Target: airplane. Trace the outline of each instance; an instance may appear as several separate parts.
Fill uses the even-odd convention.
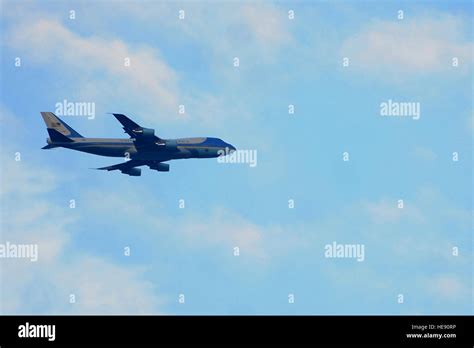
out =
[[[164,162],[177,159],[200,158],[214,158],[223,155],[228,155],[236,151],[235,147],[218,138],[206,137],[201,137],[170,139],[164,139],[155,135],[154,129],[142,127],[123,114],[112,113],[122,125],[125,132],[129,135],[131,139],[107,138],[85,138],[64,122],[52,112],[40,112],[46,125],[49,136],[46,140],[48,144],[41,149],[49,149],[61,147],[102,156],[126,158],[125,162],[118,164],[94,169],[110,171],[117,170],[130,176],[141,176],[140,166],[147,165],[150,169],[162,172],[169,172],[170,165]]]

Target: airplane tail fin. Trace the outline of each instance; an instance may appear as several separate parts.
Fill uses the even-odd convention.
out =
[[[61,143],[74,142],[74,140],[62,134],[58,131],[55,129],[48,128],[47,130],[50,137],[52,143],[59,142]]]
[[[52,142],[70,142],[75,141],[70,138],[82,138],[83,136],[81,135],[63,121],[52,112],[41,112],[41,114],[47,127],[48,132],[50,136]]]

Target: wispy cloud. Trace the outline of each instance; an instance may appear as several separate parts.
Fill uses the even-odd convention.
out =
[[[467,127],[469,132],[474,133],[474,111],[471,111],[471,115],[467,117]]]
[[[463,17],[457,17],[449,15],[430,16],[422,16],[401,20],[386,21],[382,20],[375,20],[360,31],[344,41],[341,48],[341,55],[350,58],[351,66],[363,72],[367,72],[390,78],[408,78],[432,73],[453,71],[452,59],[456,57],[459,62],[459,70],[467,73],[472,63],[472,56],[473,44],[466,35],[468,24],[464,22]]]
[[[144,279],[145,268],[140,266],[124,266],[103,257],[82,252],[70,244],[75,231],[82,218],[65,204],[61,205],[54,198],[54,193],[62,188],[63,182],[58,174],[30,158],[24,158],[20,161],[15,161],[14,157],[3,154],[1,159],[2,171],[0,184],[1,212],[0,243],[33,244],[38,245],[38,261],[32,262],[26,258],[1,258],[2,273],[0,285],[0,312],[7,314],[32,313],[58,314],[65,313],[159,313],[162,299],[156,292],[154,286]],[[15,140],[10,136],[2,139],[9,147],[14,146]],[[76,295],[76,304],[69,303],[69,294]],[[5,154],[13,152],[6,149]]]
[[[142,228],[139,233],[143,236],[157,236],[157,231],[173,231],[172,235],[166,232],[166,236],[175,240],[179,240],[180,245],[191,250],[214,249],[231,255],[234,247],[238,247],[241,254],[263,266],[273,256],[278,253],[292,250],[298,242],[299,237],[285,234],[284,229],[276,225],[261,225],[243,217],[231,210],[220,207],[214,207],[205,214],[198,214],[189,208],[183,208],[179,218],[169,216],[154,198],[142,190],[127,190],[123,187],[120,192],[113,191],[106,194],[110,203],[106,205],[100,203],[100,198],[105,192],[85,192],[83,202],[90,211],[89,216],[123,216],[126,221],[141,221]],[[119,221],[115,220],[116,223],[126,223]],[[125,202],[122,197],[128,197]]]
[[[131,44],[121,39],[111,37],[89,36],[77,33],[65,24],[56,19],[40,19],[28,17],[31,20],[16,23],[9,28],[7,35],[9,47],[22,57],[24,64],[32,64],[45,69],[53,67],[62,72],[61,77],[65,82],[65,89],[55,85],[48,86],[48,92],[56,96],[58,101],[79,99],[97,102],[100,110],[127,112],[123,110],[116,110],[125,100],[128,107],[132,106],[136,119],[152,124],[158,122],[193,122],[196,128],[201,122],[208,128],[216,129],[230,119],[245,118],[249,116],[239,105],[229,101],[227,94],[209,92],[198,86],[191,85],[164,59],[159,50],[146,44]],[[226,66],[225,71],[232,72],[232,58],[237,55],[243,59],[243,55],[253,51],[248,46],[248,38],[242,38],[239,33],[243,18],[230,11],[222,11],[226,16],[230,15],[233,19],[230,31],[235,31],[239,44],[230,44],[229,40],[234,36],[230,33],[216,36],[218,25],[212,29],[208,24],[207,15],[184,21],[169,21],[161,24],[166,28],[172,27],[186,33],[189,25],[188,44],[198,44],[203,50],[215,52],[207,58],[206,66]],[[268,59],[273,59],[272,52],[283,42],[288,39],[288,35],[280,35],[281,29],[277,30],[273,11],[266,17],[269,23],[262,28],[256,27],[254,19],[247,13],[249,23],[245,26],[256,49],[264,48],[269,51],[267,55]],[[143,17],[150,21],[156,17],[162,18],[160,11],[156,12],[156,5]],[[123,11],[129,10],[137,16],[137,6],[118,7]],[[185,106],[186,114],[178,114],[180,104]],[[215,18],[223,19],[217,13]],[[219,41],[214,43],[212,37]],[[196,11],[203,9],[199,6]],[[219,24],[226,27],[224,22]]]
[[[244,50],[249,53],[269,56],[285,46],[293,40],[289,29],[290,24],[286,7],[280,6],[276,4],[264,1],[249,3],[233,3],[229,2],[215,3],[210,6],[203,6],[198,3],[187,3],[179,5],[175,3],[151,3],[141,7],[128,3],[121,3],[117,8],[118,12],[129,15],[133,13],[133,17],[143,22],[155,25],[158,23],[166,28],[170,28],[183,35],[185,39],[191,39],[196,42],[202,47],[206,47],[220,58],[230,57],[237,52]],[[184,19],[178,19],[179,11],[184,11]],[[182,36],[177,36],[176,40],[183,40]]]
[[[431,278],[425,279],[425,290],[430,293],[437,297],[451,302],[455,302],[460,300],[464,298],[469,295],[469,285],[465,283],[460,279],[456,276],[451,274],[440,274],[442,275],[437,275]]]
[[[76,79],[75,84],[76,88],[83,89],[82,93],[87,94],[86,88],[94,88],[93,92],[99,95],[94,98],[101,97],[101,91],[112,90],[115,98],[132,96],[143,103],[152,103],[161,110],[169,112],[177,110],[179,97],[177,84],[178,77],[175,71],[161,58],[158,51],[147,46],[132,47],[120,40],[108,40],[97,37],[87,37],[76,34],[58,21],[41,19],[31,23],[24,23],[11,29],[8,36],[8,44],[20,54],[24,56],[24,60],[38,64],[51,65],[62,67],[65,76],[71,76]],[[101,81],[105,76],[108,86],[104,85]],[[131,65],[126,65],[128,58]]]
[[[423,218],[418,208],[410,203],[405,201],[403,202],[404,206],[403,208],[398,208],[398,199],[389,200],[387,199],[383,199],[377,202],[367,202],[363,204],[364,208],[366,212],[370,217],[373,223],[380,224],[398,222],[404,217],[417,220],[422,222]]]
[[[433,161],[437,159],[437,154],[431,149],[425,147],[419,146],[417,146],[414,150],[414,155],[418,158],[422,160],[429,161]]]

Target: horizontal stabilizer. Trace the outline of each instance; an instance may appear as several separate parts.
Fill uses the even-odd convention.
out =
[[[49,149],[56,148],[57,146],[53,144],[49,144],[41,148],[44,149]]]

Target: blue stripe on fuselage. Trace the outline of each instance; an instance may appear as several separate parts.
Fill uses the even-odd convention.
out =
[[[217,147],[225,147],[226,145],[226,143],[222,140],[218,138],[215,138],[209,137],[202,143],[198,145],[204,146]]]

